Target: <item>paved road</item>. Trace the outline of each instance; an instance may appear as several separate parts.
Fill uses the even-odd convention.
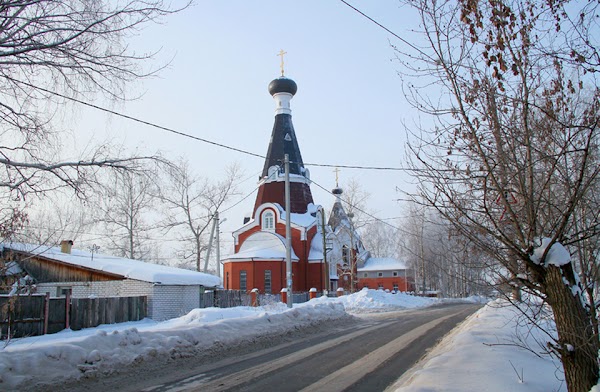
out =
[[[419,310],[368,315],[357,322],[312,336],[307,336],[270,347],[231,357],[209,364],[202,364],[194,368],[165,370],[162,375],[158,371],[153,377],[148,375],[125,389],[152,392],[201,391],[312,391],[383,391],[419,360],[429,348],[466,317],[478,309],[478,305],[454,304]],[[122,388],[127,384],[119,383]]]

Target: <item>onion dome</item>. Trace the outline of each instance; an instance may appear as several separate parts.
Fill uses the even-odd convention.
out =
[[[338,187],[337,187],[333,189],[332,190],[332,194],[335,195],[339,195],[343,193],[342,189]]]
[[[295,95],[297,91],[297,87],[296,83],[292,80],[285,77],[281,77],[276,79],[275,79],[269,84],[268,89],[269,92],[272,96],[278,93],[288,93],[292,95]]]

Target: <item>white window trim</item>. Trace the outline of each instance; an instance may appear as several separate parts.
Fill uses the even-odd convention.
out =
[[[270,210],[266,210],[262,213],[261,218],[261,229],[264,231],[269,231],[274,232],[275,230],[275,214]]]

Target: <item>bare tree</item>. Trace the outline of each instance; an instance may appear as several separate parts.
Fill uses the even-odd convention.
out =
[[[129,82],[151,75],[158,70],[143,69],[153,54],[137,54],[127,46],[126,39],[144,25],[175,11],[164,6],[160,0],[105,1],[100,0],[13,0],[0,3],[0,135],[2,142],[0,146],[0,197],[3,201],[2,226],[7,227],[20,220],[23,208],[17,204],[29,194],[40,194],[67,186],[81,196],[87,185],[95,182],[97,171],[102,167],[123,170],[139,165],[141,158],[123,158],[112,156],[110,149],[100,147],[86,156],[61,157],[60,151],[62,131],[52,128],[52,115],[69,97],[91,100],[97,92],[112,99],[125,99],[125,85]]]
[[[104,188],[104,192],[98,193],[98,199],[95,205],[96,221],[102,224],[108,233],[105,240],[108,247],[115,255],[132,259],[149,260],[152,254],[152,240],[151,233],[157,226],[151,222],[152,212],[156,204],[156,185],[150,173],[137,173],[127,171],[115,173]]]
[[[598,70],[598,3],[571,1],[497,1],[493,2],[408,0],[421,17],[422,41],[408,49],[396,48],[403,65],[408,97],[419,109],[434,116],[436,125],[414,134],[412,163],[421,182],[417,203],[422,198],[483,252],[500,281],[527,292],[552,308],[559,338],[548,335],[548,347],[561,359],[569,392],[588,391],[598,380],[598,337],[594,328],[594,303],[586,301],[573,263],[563,258],[559,261],[549,256],[561,251],[564,243],[573,249],[587,237],[597,237],[598,216],[584,211],[583,204],[596,189],[600,167],[597,162],[600,91],[596,76]],[[588,242],[587,258],[597,256],[596,242]]]
[[[400,245],[401,236],[398,229],[384,221],[372,220],[367,221],[361,232],[361,237],[366,249],[370,252],[373,257],[379,257],[400,258],[401,252],[401,243]]]
[[[347,214],[352,217],[352,223],[356,230],[360,229],[367,224],[367,221],[371,219],[368,215],[368,203],[370,195],[362,186],[360,182],[355,178],[351,178],[349,182],[342,186],[343,190],[341,197],[343,204]]]
[[[236,182],[239,177],[239,169],[237,165],[233,165],[225,169],[224,178],[217,182],[193,174],[187,161],[182,160],[176,164],[166,166],[168,179],[165,185],[159,190],[160,200],[166,205],[165,216],[161,225],[167,232],[174,231],[178,241],[183,243],[182,257],[186,260],[192,260],[197,271],[202,271],[202,252],[206,250],[208,239],[207,229],[211,223],[215,213],[236,193]],[[219,268],[218,263],[214,268]]]
[[[47,195],[44,200],[36,205],[29,208],[28,219],[24,226],[14,237],[16,241],[37,244],[45,244],[52,245],[59,244],[61,240],[71,240],[79,244],[81,239],[85,236],[85,232],[91,228],[92,222],[86,211],[85,207],[79,198],[75,197],[66,197],[60,194],[55,194]]]
[[[439,291],[445,297],[463,297],[471,295],[483,295],[490,292],[490,288],[486,283],[485,258],[477,249],[472,246],[470,241],[454,229],[450,223],[434,211],[426,209],[411,202],[406,208],[408,210],[400,231],[404,240],[403,251],[406,259],[414,272],[419,289]]]

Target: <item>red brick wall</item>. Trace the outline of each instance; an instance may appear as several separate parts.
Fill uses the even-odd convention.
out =
[[[264,270],[272,269],[272,287],[273,293],[277,293],[286,286],[285,275],[285,261],[251,261],[246,262],[233,262],[224,264],[224,288],[239,289],[239,271],[247,270],[247,289],[258,288],[262,294],[264,290]],[[311,241],[317,233],[317,227],[313,226],[307,231],[306,240],[301,240],[302,230],[292,227],[291,233],[293,250],[300,262],[293,262],[293,290],[305,292],[314,287],[322,291],[323,283],[323,263],[308,264],[308,259]],[[261,231],[261,221],[259,225],[239,234],[238,243],[234,248],[237,253],[244,241],[254,233]],[[276,221],[275,232],[285,238],[286,228],[284,222]],[[228,287],[227,271],[230,275]],[[275,271],[281,271],[279,276]]]
[[[380,283],[382,284],[384,289],[393,290],[394,283],[398,284],[398,290],[402,292],[407,291],[414,291],[414,285],[409,278],[408,285],[404,277],[388,277],[366,278],[359,278],[358,283],[358,289],[362,289],[363,287],[367,287],[371,289],[378,289]]]
[[[285,206],[285,182],[281,181],[277,182],[271,182],[262,184],[259,188],[253,211],[253,215],[259,206],[265,203],[277,203],[282,206]],[[292,213],[306,213],[308,203],[313,203],[313,200],[309,185],[301,182],[290,182],[290,209]]]

